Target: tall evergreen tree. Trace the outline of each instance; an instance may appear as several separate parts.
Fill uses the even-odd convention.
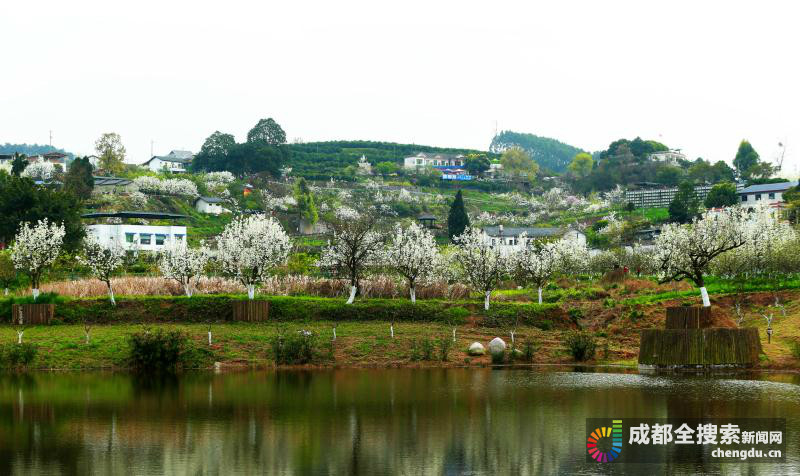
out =
[[[670,221],[680,223],[688,223],[699,214],[699,210],[700,202],[696,195],[693,184],[689,181],[685,181],[680,184],[677,192],[673,200],[670,204],[668,209]]]
[[[461,190],[459,190],[456,195],[454,200],[450,208],[448,216],[448,233],[451,240],[452,241],[454,237],[462,234],[466,228],[470,226],[469,218],[466,211]]]
[[[27,167],[28,163],[27,159],[26,159],[24,154],[15,153],[14,158],[12,162],[11,174],[15,176],[19,177],[22,172]]]
[[[65,176],[64,183],[64,187],[66,191],[70,192],[80,199],[85,200],[90,198],[94,185],[93,168],[87,156],[82,158],[77,158],[70,164],[69,169]]]

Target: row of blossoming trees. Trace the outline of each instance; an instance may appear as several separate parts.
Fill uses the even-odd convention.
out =
[[[541,241],[520,238],[517,246],[492,246],[480,229],[469,229],[455,239],[455,246],[439,249],[430,231],[416,224],[406,226],[396,225],[389,234],[378,231],[375,215],[342,208],[334,225],[332,239],[324,249],[317,264],[322,269],[350,283],[348,304],[353,302],[367,273],[374,270],[390,270],[407,282],[412,303],[416,300],[416,287],[437,280],[465,283],[484,296],[485,309],[489,308],[491,294],[504,279],[537,288],[538,302],[542,304],[542,290],[557,276],[599,273],[623,262],[637,272],[659,275],[661,282],[689,279],[699,287],[704,306],[710,305],[704,277],[710,272],[729,278],[776,274],[787,269],[789,259],[797,257],[795,232],[791,226],[779,220],[769,208],[760,208],[752,212],[736,208],[708,212],[688,225],[667,224],[652,248],[636,246],[611,252],[591,252],[577,240]],[[159,267],[164,277],[179,282],[189,297],[211,260],[215,260],[223,272],[246,287],[249,299],[254,299],[256,288],[286,263],[292,248],[291,239],[277,220],[263,215],[252,215],[235,218],[215,241],[216,247],[190,248],[185,241],[170,243],[159,256]],[[16,268],[30,275],[35,300],[43,272],[59,257],[64,237],[64,226],[43,220],[35,224],[22,223],[13,247],[12,259]],[[115,304],[111,276],[125,262],[125,252],[115,243],[100,243],[90,235],[85,242],[79,259],[96,278],[106,283],[111,302]]]

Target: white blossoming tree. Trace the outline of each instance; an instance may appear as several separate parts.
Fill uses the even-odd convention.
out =
[[[91,235],[84,240],[83,247],[83,256],[77,256],[78,261],[88,267],[92,275],[107,285],[110,301],[112,305],[116,305],[111,279],[113,272],[124,264],[125,256],[125,250],[114,241],[110,244],[101,243],[95,236]]]
[[[411,302],[415,304],[416,298],[415,288],[417,284],[423,284],[436,278],[441,260],[435,240],[431,232],[418,224],[413,223],[405,229],[398,224],[395,228],[395,232],[393,240],[385,252],[383,259],[385,265],[405,278],[409,286]]]
[[[704,308],[711,305],[706,288],[704,277],[712,261],[722,254],[742,246],[748,241],[743,231],[745,220],[742,210],[737,208],[729,208],[722,211],[707,212],[687,225],[667,224],[656,239],[656,249],[655,256],[660,272],[660,283],[690,279],[699,287]]]
[[[31,280],[34,301],[38,298],[40,281],[43,273],[57,258],[61,250],[66,231],[63,224],[50,223],[46,218],[33,225],[27,222],[22,224],[15,238],[12,254],[12,260],[16,269],[28,274]]]
[[[571,270],[577,272],[579,268],[583,266],[582,262],[587,252],[584,245],[577,240],[568,239],[551,242],[533,241],[528,244],[524,244],[513,254],[511,265],[516,276],[521,282],[536,285],[538,292],[538,303],[542,305],[542,290],[558,273],[569,274]],[[527,239],[521,236],[520,243],[526,243]]]
[[[197,248],[190,248],[184,240],[171,241],[162,251],[159,260],[159,268],[163,276],[167,279],[171,279],[176,281],[182,286],[187,297],[191,297],[198,282],[201,277],[210,258],[211,254],[210,250],[205,246],[201,246]]]
[[[55,176],[56,170],[55,166],[53,163],[45,161],[40,161],[29,164],[20,175],[23,177],[27,177],[36,180],[49,181]]]
[[[375,221],[371,215],[363,215],[345,206],[337,213],[338,221],[332,224],[333,232],[333,239],[323,251],[317,263],[318,267],[329,270],[333,274],[346,277],[350,284],[350,293],[347,304],[352,304],[360,287],[360,281],[368,268],[379,263],[384,242],[383,235],[373,230]]]
[[[502,250],[503,247],[492,247],[481,229],[469,228],[462,234],[453,239],[457,246],[452,258],[456,261],[456,272],[458,277],[466,282],[474,288],[484,293],[484,309],[489,310],[491,292],[508,272],[511,259],[510,253]]]
[[[224,272],[237,279],[248,288],[248,299],[254,299],[256,287],[272,274],[275,268],[285,263],[287,259],[292,246],[291,240],[277,220],[262,214],[246,216],[241,216],[234,219],[225,228],[217,239],[217,258]]]

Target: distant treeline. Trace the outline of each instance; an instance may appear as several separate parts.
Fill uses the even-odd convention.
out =
[[[509,148],[517,146],[525,150],[539,165],[543,169],[561,173],[565,171],[575,155],[584,150],[561,142],[555,139],[538,136],[533,134],[508,131],[503,131],[494,137],[489,150],[495,153],[500,153]]]
[[[4,144],[0,144],[0,154],[11,154],[18,153],[30,156],[39,155],[51,152],[57,152],[64,153],[71,157],[74,155],[64,150],[50,145],[30,144],[16,144],[6,143]]]
[[[484,151],[466,149],[444,148],[420,145],[372,141],[328,141],[290,144],[290,154],[289,165],[293,170],[293,174],[320,179],[332,176],[337,177],[354,175],[359,158],[363,155],[373,165],[383,162],[392,162],[398,164],[402,164],[404,158],[414,155],[420,152],[431,153],[462,154],[481,154],[494,158],[496,154],[488,154]]]

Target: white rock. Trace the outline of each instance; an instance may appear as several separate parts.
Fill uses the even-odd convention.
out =
[[[468,351],[468,355],[475,356],[484,355],[485,353],[485,349],[483,345],[481,343],[477,342],[473,342],[469,347]]]
[[[489,353],[494,356],[496,355],[499,356],[503,354],[506,348],[506,343],[500,338],[496,336],[488,345]]]

